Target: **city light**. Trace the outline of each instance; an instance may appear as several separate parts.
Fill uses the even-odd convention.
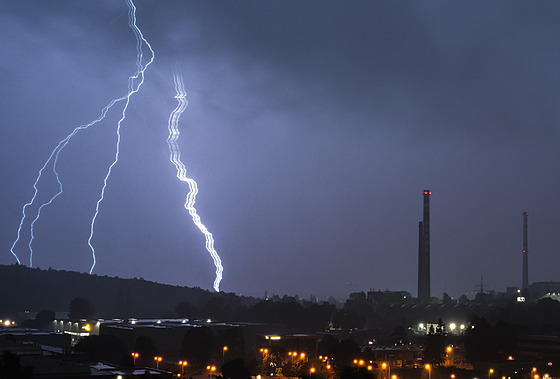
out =
[[[156,363],[156,369],[159,369],[159,364],[162,360],[162,357],[160,356],[156,356],[155,355],[154,360]]]
[[[179,365],[181,366],[181,374],[179,375],[183,376],[184,374],[184,367],[188,365],[188,362],[186,361],[179,361]]]
[[[132,352],[131,355],[133,358],[133,365],[135,365],[136,361],[136,360],[139,356],[139,353],[135,352]]]

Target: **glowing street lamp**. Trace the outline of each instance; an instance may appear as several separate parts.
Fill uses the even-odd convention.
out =
[[[423,367],[428,370],[429,378],[430,379],[431,379],[431,365],[429,364],[427,364]]]
[[[133,358],[133,365],[135,366],[136,359],[140,356],[139,355],[137,352],[132,352],[131,355]]]
[[[225,354],[228,349],[228,346],[223,346],[222,355],[222,364],[226,363],[225,362]]]
[[[179,365],[181,366],[181,377],[185,376],[184,375],[184,367],[188,365],[188,362],[186,361],[179,361]]]
[[[492,368],[490,368],[488,372],[488,378],[490,379],[492,374],[494,373],[494,369]]]
[[[386,368],[388,371],[387,379],[388,378],[392,377],[391,376],[390,369],[390,364],[386,362],[384,362],[382,363],[382,367],[385,371]]]
[[[156,370],[159,370],[159,361],[160,363],[163,358],[161,357],[154,357],[154,361],[156,361]]]
[[[209,366],[211,365],[207,366],[207,369],[209,373],[209,377],[210,379],[212,375],[216,370],[216,366]]]

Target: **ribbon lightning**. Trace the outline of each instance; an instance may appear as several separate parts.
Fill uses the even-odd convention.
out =
[[[189,190],[184,206],[191,216],[194,223],[204,235],[206,240],[206,249],[210,254],[214,262],[216,269],[216,277],[213,286],[215,291],[219,293],[219,285],[222,279],[222,275],[223,269],[220,258],[214,247],[214,240],[212,235],[201,221],[200,217],[194,207],[198,190],[196,181],[187,177],[186,168],[182,162],[180,156],[180,150],[177,141],[180,134],[178,127],[179,118],[186,108],[188,104],[182,76],[174,72],[174,78],[175,88],[177,95],[174,97],[178,100],[178,104],[169,117],[168,125],[169,135],[167,141],[170,153],[170,160],[177,170],[177,178],[183,182],[188,182]]]

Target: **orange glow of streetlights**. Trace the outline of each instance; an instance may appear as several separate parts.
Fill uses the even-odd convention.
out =
[[[387,375],[388,373],[387,378],[391,378],[391,375],[390,364],[386,362],[383,362],[382,364],[382,368],[388,370]]]
[[[373,370],[373,366],[372,365],[368,365],[367,368],[368,371],[372,371]]]
[[[311,368],[310,369],[310,374],[316,373],[314,372],[317,370],[313,367]]]
[[[447,353],[451,353],[453,350],[452,346],[447,346],[446,351]]]
[[[429,379],[431,379],[431,365],[429,364],[427,364],[423,367],[427,370],[428,370]]]
[[[451,379],[455,379],[456,375],[455,377],[455,374],[451,374],[450,377]]]
[[[355,358],[353,361],[354,364],[357,364],[358,362],[357,358],[356,360]]]
[[[361,359],[358,361],[358,365],[363,366],[364,365],[364,361],[365,360]]]
[[[133,358],[133,363],[135,366],[135,362],[138,357],[139,357],[139,353],[135,352],[132,352],[131,355]]]
[[[300,358],[303,359],[305,358],[306,354],[302,352],[300,355]]]
[[[223,346],[222,353],[222,366],[225,362],[225,354],[228,349],[228,346]]]
[[[397,379],[397,375],[395,374],[394,373],[391,377],[391,379]]]
[[[184,374],[184,367],[188,365],[188,362],[186,361],[179,361],[179,365],[181,366],[181,376],[185,375]]]
[[[156,369],[159,369],[159,362],[163,361],[162,360],[162,357],[160,356],[156,356],[155,355],[154,360],[156,363]]]

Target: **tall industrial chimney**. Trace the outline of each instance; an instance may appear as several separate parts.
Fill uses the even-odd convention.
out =
[[[424,195],[423,208],[423,220],[419,226],[419,248],[418,271],[418,298],[421,303],[428,303],[430,298],[430,229],[429,200],[432,191],[424,190],[423,195]]]
[[[528,212],[523,212],[523,262],[522,285],[522,289],[527,289],[528,285]]]
[[[422,299],[422,295],[423,295],[421,290],[423,285],[423,276],[422,272],[423,264],[423,255],[424,243],[423,239],[424,233],[423,223],[421,220],[419,223],[418,247],[418,285],[417,290],[418,288],[418,299]]]

